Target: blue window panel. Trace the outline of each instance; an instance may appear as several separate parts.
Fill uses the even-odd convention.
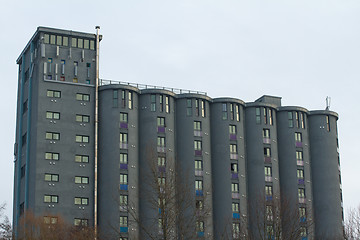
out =
[[[204,232],[197,232],[197,236],[200,237],[204,237]]]
[[[120,232],[124,233],[127,232],[128,232],[128,227],[120,227]]]
[[[308,238],[306,237],[302,237],[302,240],[308,240]]]
[[[203,191],[201,190],[196,190],[196,196],[203,196]]]
[[[272,200],[272,196],[266,196],[266,201],[271,201]]]
[[[128,185],[124,184],[120,184],[120,190],[128,190]]]
[[[240,214],[238,213],[233,213],[233,218],[235,219],[239,219],[240,218]]]
[[[306,217],[301,217],[300,220],[300,222],[306,222]]]

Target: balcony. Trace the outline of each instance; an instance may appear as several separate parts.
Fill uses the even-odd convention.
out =
[[[234,140],[235,141],[237,139],[236,134],[230,134],[229,138],[230,140]]]
[[[196,190],[195,193],[196,191],[196,196],[203,196],[203,190]]]
[[[231,173],[231,179],[238,179],[238,173]]]
[[[124,205],[120,205],[119,207],[119,211],[124,212],[126,212],[128,210],[128,206]]]
[[[302,185],[306,184],[305,183],[304,179],[298,179],[298,184]]]
[[[164,153],[166,152],[166,147],[164,146],[157,146],[157,152]]]
[[[296,147],[303,147],[303,143],[301,142],[297,142],[295,143]]]
[[[269,138],[263,138],[263,143],[266,144],[271,144],[271,139]]]
[[[124,129],[128,129],[128,123],[124,122],[121,122],[120,124],[120,128]]]
[[[120,184],[120,190],[124,190],[127,191],[128,189],[128,185],[126,184]]]
[[[304,166],[304,161],[302,160],[297,160],[297,166]]]
[[[299,203],[306,203],[306,198],[304,197],[299,197]]]
[[[128,144],[123,142],[120,142],[120,149],[128,149]]]
[[[201,137],[202,137],[202,131],[200,130],[194,130],[194,136]]]
[[[159,166],[158,169],[159,172],[164,173],[165,173],[166,169],[165,166]]]
[[[240,214],[238,213],[233,213],[233,219],[240,219]]]
[[[266,195],[266,201],[272,201],[273,197],[272,195]]]
[[[204,237],[204,232],[203,231],[201,232],[197,232],[197,236],[200,237]]]
[[[267,163],[271,163],[271,157],[267,156],[264,157],[264,162]]]
[[[201,170],[195,170],[195,176],[203,176],[203,171]]]
[[[125,233],[128,232],[128,227],[120,227],[120,231],[121,233]]]
[[[265,181],[268,182],[272,182],[272,176],[265,176]]]
[[[195,150],[195,156],[202,156],[202,150]]]
[[[240,199],[240,194],[238,193],[233,192],[232,195],[232,199]]]
[[[124,169],[124,170],[128,169],[128,164],[125,164],[121,163],[120,165],[120,169]]]
[[[158,126],[157,132],[160,133],[165,133],[165,127],[163,126]]]
[[[230,159],[235,160],[239,159],[238,158],[238,154],[236,153],[230,153]]]

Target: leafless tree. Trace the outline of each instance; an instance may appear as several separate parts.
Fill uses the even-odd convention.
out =
[[[8,240],[12,239],[12,227],[10,222],[8,218],[5,214],[4,212],[6,208],[6,204],[5,203],[0,205],[0,240]]]
[[[260,195],[255,202],[251,203],[250,202],[251,226],[248,236],[246,238],[251,240],[268,239],[281,240],[279,239],[294,240],[300,239],[302,237],[311,235],[312,224],[313,222],[310,216],[311,209],[307,206],[306,210],[299,205],[294,203],[285,198],[281,198],[278,196],[267,197]]]
[[[350,208],[346,218],[345,225],[345,238],[348,240],[355,240],[360,239],[360,205],[356,208]]]
[[[203,190],[201,196],[196,196],[195,191],[194,184],[187,180],[187,171],[181,171],[182,167],[173,159],[167,158],[166,163],[162,162],[162,158],[158,159],[158,154],[151,147],[147,149],[146,170],[142,177],[142,186],[141,195],[142,203],[146,205],[145,207],[153,213],[146,216],[140,217],[136,207],[130,201],[128,208],[129,215],[131,215],[135,222],[128,225],[133,224],[139,227],[142,233],[141,239],[178,239],[182,240],[189,239],[195,239],[198,232],[203,232],[204,226],[209,218],[209,209],[206,203],[207,191]]]

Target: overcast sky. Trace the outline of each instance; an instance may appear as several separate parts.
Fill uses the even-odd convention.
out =
[[[3,84],[0,90],[0,104],[3,116],[0,120],[0,147],[2,155],[0,159],[0,203],[6,202],[9,206],[6,213],[12,218],[13,170],[13,152],[17,90],[17,77],[18,69],[15,61],[39,25],[43,26],[95,33],[95,26],[100,24],[103,37],[101,44],[100,65],[100,78],[203,91],[213,98],[227,96],[241,99],[246,102],[253,101],[264,94],[281,96],[283,106],[302,106],[310,110],[325,109],[325,96],[331,96],[331,110],[338,112],[340,117],[338,121],[344,208],[355,207],[360,203],[360,158],[358,153],[360,134],[359,128],[355,126],[360,118],[360,108],[358,104],[360,93],[360,0],[302,0],[286,1],[275,0],[269,1],[247,0],[178,0],[148,1],[125,0],[104,1],[78,0],[47,1],[37,0],[30,1],[20,0],[3,3],[0,10],[1,34],[0,73]]]

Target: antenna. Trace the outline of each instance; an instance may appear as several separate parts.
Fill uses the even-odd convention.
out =
[[[326,99],[326,110],[329,110],[330,108],[331,101],[331,97],[327,96]]]

